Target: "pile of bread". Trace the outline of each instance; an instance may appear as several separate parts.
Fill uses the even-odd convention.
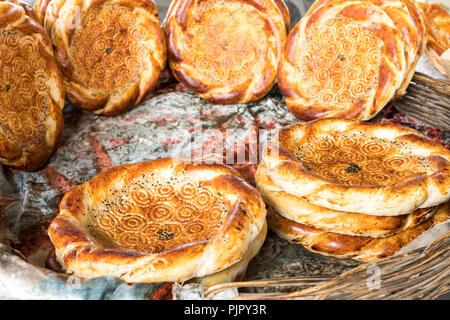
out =
[[[36,0],[33,9],[18,0],[0,2],[1,85],[0,90],[0,161],[5,165],[23,170],[37,170],[43,167],[55,150],[63,127],[62,111],[65,97],[79,107],[99,115],[112,116],[120,114],[136,106],[157,87],[162,70],[167,62],[174,76],[189,89],[214,104],[248,103],[261,98],[277,83],[286,99],[287,108],[297,117],[304,120],[328,117],[337,117],[367,120],[372,118],[391,100],[402,96],[412,77],[418,59],[424,51],[427,35],[423,17],[413,0],[318,0],[291,31],[289,12],[283,0],[173,0],[161,27],[157,8],[153,1],[105,0],[98,1],[50,0]],[[429,52],[440,54],[448,39],[448,24],[434,8],[427,7],[427,27],[432,32]]]
[[[290,32],[289,11],[282,0],[173,0],[161,28],[156,6],[152,0],[37,0],[33,11],[28,5],[13,1],[0,1],[0,161],[10,167],[25,170],[38,170],[44,166],[56,149],[63,126],[62,108],[66,97],[77,106],[99,115],[118,115],[139,104],[157,85],[166,59],[175,77],[187,87],[212,103],[224,104],[252,102],[266,95],[277,81],[291,113],[302,120],[322,119],[286,126],[265,148],[256,176],[257,189],[248,184],[237,171],[224,165],[191,164],[179,159],[170,158],[112,168],[67,193],[60,205],[60,213],[50,225],[49,235],[55,247],[56,257],[64,270],[84,277],[113,276],[128,282],[193,281],[208,285],[239,279],[264,242],[268,225],[279,236],[316,252],[366,261],[392,255],[420,234],[449,217],[450,177],[450,151],[425,139],[419,132],[399,126],[361,122],[372,118],[392,99],[403,95],[412,77],[416,63],[425,49],[426,32],[423,18],[413,0],[319,0]]]
[[[327,255],[352,258],[363,261],[374,260],[392,255],[435,224],[445,221],[450,217],[448,201],[450,197],[450,151],[443,146],[430,142],[415,130],[392,124],[367,123],[356,120],[336,119],[331,118],[293,124],[282,129],[265,147],[256,175],[256,185],[268,206],[268,226],[280,237],[292,242],[301,244],[309,250]]]
[[[92,1],[57,1],[39,0],[35,2],[34,9],[19,0],[0,1],[0,161],[7,166],[22,170],[33,171],[43,167],[57,148],[63,127],[62,111],[66,97],[79,107],[97,114],[113,116],[122,113],[141,102],[159,83],[160,73],[166,62],[166,47],[165,36],[160,26],[157,8],[153,1],[122,1],[118,0]]]

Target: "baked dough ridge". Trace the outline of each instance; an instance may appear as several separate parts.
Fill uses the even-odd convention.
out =
[[[287,12],[279,3],[272,0],[252,0],[248,1],[238,0],[227,1],[215,0],[203,1],[191,0],[181,1],[172,2],[163,25],[167,38],[169,65],[174,76],[188,88],[197,93],[204,99],[215,104],[248,103],[259,99],[268,93],[275,83],[277,66],[280,58],[281,51],[287,35],[288,22]],[[239,21],[224,21],[215,15],[225,15],[229,12],[227,19],[234,19]],[[208,19],[214,20],[211,24]],[[249,33],[248,28],[254,31]]]
[[[377,238],[391,236],[397,233],[413,228],[431,217],[435,212],[437,207],[418,209],[412,213],[399,216],[377,216],[358,213],[346,212],[329,209],[312,204],[301,198],[296,197],[284,192],[282,188],[275,185],[269,176],[263,163],[260,163],[256,173],[256,185],[266,203],[270,206],[275,209],[278,214],[290,220],[324,231],[355,236],[363,236]]]

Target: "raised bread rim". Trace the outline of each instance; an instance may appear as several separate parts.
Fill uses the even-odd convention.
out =
[[[386,10],[384,5],[390,6],[391,4],[398,3],[402,5],[402,9],[409,17],[411,27],[404,28],[402,23],[399,24],[397,29],[402,33],[406,32],[406,35],[410,33],[408,30],[412,29],[415,34],[415,49],[413,53],[405,51],[408,55],[412,53],[412,56],[407,58],[408,67],[408,71],[402,83],[395,94],[394,99],[402,97],[406,92],[406,90],[414,74],[416,64],[423,53],[426,41],[426,32],[424,22],[422,16],[421,16],[415,3],[410,0],[363,0],[373,3],[383,9],[392,20],[392,14],[396,13],[391,11],[391,14]],[[319,7],[334,0],[320,0],[313,3],[307,14],[313,11]],[[405,40],[405,47],[409,45]],[[398,25],[393,19],[394,25]],[[406,29],[404,31],[399,29]]]
[[[290,18],[289,9],[284,0],[270,0],[273,1],[278,8],[283,17],[285,26],[286,27],[286,31],[289,31],[290,27]],[[172,0],[169,6],[165,17],[161,24],[162,28],[165,29],[166,27],[167,22],[172,15],[176,11],[181,0]],[[47,0],[40,0],[43,1],[49,1]]]
[[[342,258],[351,258],[360,261],[369,262],[391,256],[410,243],[424,232],[443,222],[448,221],[450,214],[449,203],[445,203],[438,208],[436,212],[431,218],[414,228],[399,233],[391,237],[383,238],[357,237],[337,234],[320,230],[300,224],[285,218],[278,214],[273,208],[269,208],[267,216],[269,227],[277,236],[292,243],[300,244],[308,250],[312,252],[327,256],[332,256]],[[360,243],[353,243],[360,241]]]
[[[265,221],[262,229],[256,238],[252,242],[241,260],[227,268],[223,270],[216,273],[212,274],[199,278],[192,279],[192,282],[197,283],[205,287],[210,287],[217,284],[238,281],[242,280],[244,276],[250,261],[256,256],[263,245],[267,234],[268,228],[267,220]]]
[[[285,97],[287,106],[290,112],[299,119],[306,120],[311,120],[328,117],[357,118],[363,120],[368,120],[376,116],[389,101],[394,97],[397,90],[403,82],[409,71],[407,67],[404,50],[405,44],[401,37],[399,32],[390,18],[382,9],[370,2],[345,0],[336,0],[319,7],[305,15],[292,29],[288,35],[281,56],[277,74],[277,79],[278,85],[282,93]],[[381,79],[386,82],[390,82],[391,85],[388,90],[386,83],[378,84],[372,98],[369,100],[365,99],[357,103],[352,104],[350,108],[339,110],[333,110],[332,106],[317,106],[313,98],[305,98],[298,91],[292,76],[296,72],[292,61],[296,59],[292,54],[292,48],[296,46],[299,39],[305,37],[306,29],[311,24],[316,22],[326,16],[327,10],[331,11],[344,9],[349,6],[353,6],[360,4],[371,7],[373,11],[378,10],[378,14],[382,14],[389,25],[395,44],[395,50],[389,46],[395,61],[391,61],[383,54],[379,70],[383,71],[384,75]],[[308,100],[307,104],[299,105],[297,99]],[[378,22],[373,21],[374,29],[377,29]],[[378,29],[387,34],[386,27]],[[383,99],[380,98],[380,89],[383,94]],[[367,10],[363,12],[368,13],[372,11]]]

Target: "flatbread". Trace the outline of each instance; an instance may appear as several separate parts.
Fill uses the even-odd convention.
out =
[[[0,162],[9,167],[30,171],[41,169],[45,165],[56,150],[63,127],[62,111],[64,104],[64,93],[62,77],[57,65],[50,40],[46,32],[38,22],[31,8],[27,4],[0,1]]]
[[[388,15],[379,7],[369,2],[351,1],[334,1],[318,8],[301,19],[289,34],[281,58],[277,76],[278,85],[286,99],[287,106],[292,114],[298,118],[306,120],[328,117],[352,118],[368,120],[374,117],[394,96],[404,79],[408,71],[405,55],[405,44],[400,33]]]
[[[230,267],[222,271],[204,277],[192,279],[192,280],[188,282],[194,282],[200,284],[205,287],[210,287],[221,283],[225,283],[237,281],[241,281],[245,275],[249,262],[255,257],[261,248],[265,240],[267,233],[267,222],[265,222],[262,230],[260,233],[252,243],[242,259],[238,262]]]
[[[78,186],[65,195],[60,205],[60,213],[49,226],[49,236],[55,247],[58,260],[64,269],[86,278],[102,276],[112,276],[127,282],[151,282],[174,281],[178,282],[219,272],[242,260],[250,245],[260,233],[265,222],[265,204],[256,189],[244,181],[234,169],[223,165],[189,164],[181,159],[165,158],[142,163],[118,166],[105,171],[86,183]]]
[[[102,0],[98,1],[52,0],[37,0],[34,7],[53,43],[59,65],[63,73],[65,89],[69,100],[80,107],[100,115],[112,116],[120,114],[139,104],[158,84],[161,71],[166,62],[166,44],[164,34],[160,26],[157,8],[153,1],[132,0]]]
[[[409,84],[414,74],[416,64],[424,51],[426,40],[426,34],[425,25],[419,10],[414,1],[408,0],[365,0],[381,8],[392,20],[397,29],[400,33],[405,44],[405,55],[408,72],[396,93],[394,98],[398,98],[404,95]],[[311,6],[307,14],[315,10],[322,5],[332,2],[334,0],[318,0]]]
[[[450,198],[450,151],[443,146],[428,140],[417,131],[400,125],[384,123],[369,123],[356,120],[334,119],[317,120],[305,123],[295,123],[281,129],[278,134],[264,148],[262,158],[274,183],[288,193],[297,197],[302,197],[312,204],[334,210],[385,216],[391,216],[408,214],[419,208],[433,207],[445,202]]]

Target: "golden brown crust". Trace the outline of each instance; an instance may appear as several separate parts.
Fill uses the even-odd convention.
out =
[[[400,215],[410,213],[418,208],[425,208],[435,206],[447,201],[450,197],[450,151],[444,147],[428,140],[419,132],[399,125],[376,123],[366,123],[361,121],[332,118],[293,124],[280,130],[278,136],[265,146],[262,158],[274,183],[282,188],[288,193],[298,197],[302,197],[313,204],[335,210],[376,215]]]
[[[419,209],[409,214],[398,216],[376,216],[359,213],[346,212],[338,211],[314,205],[301,198],[293,196],[283,191],[283,189],[274,184],[268,175],[264,164],[260,162],[256,174],[256,185],[266,203],[270,206],[275,209],[277,213],[285,218],[323,231],[356,236],[365,236],[377,238],[391,236],[395,234],[415,227],[432,216],[436,210],[436,207]]]
[[[445,75],[446,73],[444,69],[439,62],[439,58],[446,50],[450,49],[450,15],[444,7],[436,3],[429,3],[419,2],[419,6],[425,21],[426,29],[428,37],[426,52],[436,69]]]
[[[44,25],[54,45],[58,62],[61,67],[68,99],[80,107],[98,114],[110,116],[122,113],[136,105],[155,88],[159,80],[160,73],[166,62],[166,47],[164,34],[159,25],[159,20],[156,6],[152,0],[99,0],[95,1],[75,0],[53,0],[49,2],[43,0],[34,5],[38,16],[44,16]]]
[[[13,3],[20,6],[24,9],[26,15],[32,19],[38,22],[39,22],[39,20],[32,7],[28,4],[19,0],[0,0],[0,2],[6,2]]]
[[[397,29],[400,33],[405,44],[405,53],[406,63],[408,71],[401,85],[395,94],[395,98],[398,98],[404,95],[414,73],[415,66],[423,51],[426,42],[425,25],[416,5],[412,0],[365,0],[383,9],[392,20]],[[311,12],[323,5],[332,2],[332,0],[318,0],[310,7],[309,12]]]
[[[28,5],[18,2],[0,1],[0,79],[0,143],[0,160],[3,164],[18,169],[30,171],[37,170],[44,166],[56,149],[63,127],[62,111],[64,104],[64,92],[61,74],[55,60],[50,40],[42,26],[38,24],[32,10]]]
[[[262,230],[265,219],[265,206],[258,192],[241,178],[235,170],[223,165],[190,164],[178,159],[165,158],[132,165],[123,165],[107,170],[83,185],[78,186],[66,194],[60,205],[60,214],[49,226],[49,235],[56,249],[57,257],[64,268],[84,277],[113,276],[128,282],[183,281],[194,277],[202,277],[225,269],[242,259],[250,244]]]
[[[382,9],[369,2],[349,1],[333,1],[308,13],[289,33],[281,58],[277,76],[278,84],[284,96],[290,112],[300,119],[309,120],[326,117],[358,118],[364,120],[371,119],[390,101],[401,84],[408,70],[405,58],[405,45],[400,34],[390,18]]]
[[[252,243],[241,260],[230,267],[226,269],[216,273],[203,277],[199,278],[195,278],[190,281],[200,284],[205,287],[210,287],[217,284],[237,281],[241,281],[244,276],[249,263],[254,256],[258,253],[264,242],[266,237],[268,227],[267,226],[267,222],[265,222],[262,230]]]
[[[271,0],[276,5],[283,17],[285,27],[287,32],[289,31],[290,27],[290,17],[289,10],[284,0]],[[172,14],[178,10],[177,8],[183,0],[173,0],[171,2],[165,17],[161,25],[165,29],[166,24],[169,19],[172,15]]]
[[[276,4],[271,0],[233,0],[229,1],[217,0],[200,1],[196,0],[178,1],[172,4],[164,24],[168,42],[169,64],[175,77],[191,90],[210,102],[219,104],[244,103],[254,101],[267,94],[275,82],[277,65],[286,36],[285,18]]]
[[[419,9],[414,0],[400,0],[407,8],[410,16],[413,20],[415,26],[416,36],[416,43],[417,49],[414,61],[412,63],[407,73],[403,82],[400,87],[397,91],[394,100],[404,95],[409,84],[415,72],[415,68],[420,58],[425,51],[427,40],[427,36],[425,22]],[[411,36],[413,34],[410,30]],[[413,38],[407,37],[411,40]]]
[[[290,17],[289,10],[284,0],[273,0],[276,6],[277,6],[281,13],[283,17],[285,26],[286,27],[286,31],[289,32],[290,28]]]
[[[49,4],[51,0],[37,0],[34,2],[33,9],[33,10],[37,18],[37,20],[41,25],[45,25],[44,24],[45,13]]]
[[[351,236],[328,232],[321,231],[317,229],[303,225],[287,219],[279,215],[271,208],[268,209],[267,217],[269,228],[282,238],[291,242],[301,244],[310,251],[326,255],[330,255],[345,258],[352,258],[361,261],[372,261],[394,255],[398,251],[407,245],[425,231],[440,223],[447,221],[450,217],[450,212],[448,202],[439,208],[433,217],[412,229],[401,232],[393,236],[384,238],[375,238]]]

